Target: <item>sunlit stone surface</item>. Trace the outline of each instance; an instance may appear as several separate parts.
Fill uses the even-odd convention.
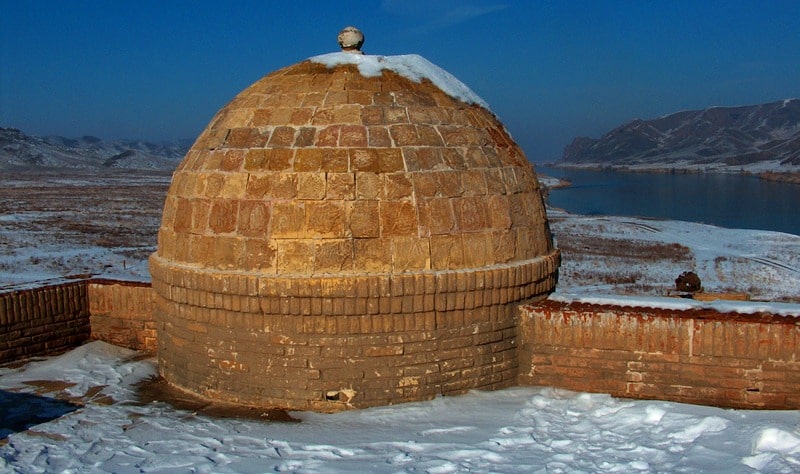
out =
[[[389,67],[365,78],[355,64],[327,65],[307,60],[267,75],[238,95],[213,118],[176,170],[165,204],[157,252],[150,258],[152,281],[158,294],[159,370],[169,383],[213,399],[245,404],[328,411],[425,399],[475,388],[492,389],[514,385],[517,373],[515,304],[548,295],[556,284],[559,255],[553,245],[535,173],[519,147],[489,109],[452,97],[421,74],[398,74]],[[391,66],[393,58],[363,56],[367,60]]]

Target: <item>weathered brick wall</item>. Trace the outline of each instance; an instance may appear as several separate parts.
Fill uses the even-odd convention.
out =
[[[90,326],[86,286],[84,280],[60,284],[8,292],[0,295],[0,362],[7,362],[29,357],[57,353],[71,348],[87,340],[90,334]]]
[[[272,278],[251,274],[212,273],[193,268],[162,265],[154,258],[150,260],[154,288],[159,295],[157,303],[159,371],[169,382],[207,397],[230,402],[305,410],[333,411],[429,399],[441,394],[455,394],[471,389],[496,389],[515,385],[517,377],[517,301],[546,293],[552,287],[557,260],[547,259],[477,271],[411,273],[396,275],[333,276],[325,278]]]
[[[150,283],[115,281],[97,279],[88,281],[88,302],[91,319],[91,338],[120,346],[152,353],[157,350],[154,294]]]
[[[233,293],[230,280],[197,275],[218,292],[191,291],[174,280],[171,290],[179,302],[160,299],[160,311],[171,305],[182,317],[161,320],[164,351],[184,351],[188,357],[167,361],[166,369],[222,398],[232,402],[274,401],[278,407],[289,399],[298,407],[327,411],[429,398],[439,393],[452,394],[472,388],[494,389],[516,384],[550,386],[629,397],[744,408],[800,409],[800,324],[797,318],[763,314],[723,314],[706,309],[680,311],[545,301],[535,305],[506,304],[548,282],[535,280],[548,276],[498,272],[480,277],[463,273],[390,279],[366,278],[348,292],[324,285],[301,287],[286,279],[287,288],[260,288],[258,279],[240,279]],[[80,344],[91,338],[150,352],[156,349],[155,293],[149,285],[93,279],[0,294],[0,362],[60,352]],[[324,292],[329,298],[311,298]]]
[[[680,311],[544,301],[536,306],[520,306],[520,384],[554,386],[578,391],[601,392],[623,397],[665,400],[726,407],[800,409],[800,327],[798,318],[761,314],[749,315],[725,313],[702,309]]]

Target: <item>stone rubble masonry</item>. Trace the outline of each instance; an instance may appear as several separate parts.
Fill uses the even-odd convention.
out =
[[[155,315],[155,295],[149,283],[120,281],[100,279],[88,280],[88,300],[91,328],[91,338],[104,341],[116,345],[149,353],[155,353],[157,348]]]
[[[84,281],[75,281],[56,285],[13,291],[0,294],[0,364],[36,356],[59,353],[72,348],[88,340],[90,335],[89,311],[87,301],[87,289]]]
[[[635,308],[547,301],[534,305],[520,306],[520,384],[550,386],[579,391],[608,393],[614,396],[645,399],[659,399],[696,404],[738,408],[800,409],[800,327],[796,317],[785,317],[768,314],[723,314],[707,309],[681,311],[645,308]]]
[[[211,272],[166,261],[154,254],[151,258],[152,283],[157,295],[159,371],[170,383],[216,401],[327,412],[420,400],[477,389],[499,389],[517,384],[517,302],[540,298],[554,287],[559,253],[531,260],[473,270],[384,274],[344,275],[321,277],[281,277],[251,273]]]

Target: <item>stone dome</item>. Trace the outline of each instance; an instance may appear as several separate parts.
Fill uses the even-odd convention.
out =
[[[269,74],[240,93],[213,118],[177,168],[166,199],[156,252],[151,258],[151,274],[158,298],[159,370],[170,383],[207,397],[239,403],[328,411],[420,399],[467,389],[505,387],[515,379],[513,303],[551,293],[556,281],[559,255],[553,244],[536,176],[530,163],[495,115],[461,83],[417,55],[388,57],[336,53],[309,59]],[[470,372],[459,366],[466,357]]]
[[[219,270],[256,271],[263,274],[401,273],[408,271],[465,269],[525,260],[554,251],[537,182],[530,164],[493,113],[481,106],[467,104],[442,92],[430,81],[415,82],[386,69],[379,78],[363,77],[354,65],[327,66],[310,60],[272,73],[245,90],[219,112],[188,153],[175,174],[165,208],[158,257],[174,262]]]

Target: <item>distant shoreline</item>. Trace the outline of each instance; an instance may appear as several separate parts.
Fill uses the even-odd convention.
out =
[[[554,189],[566,188],[572,185],[571,181],[567,179],[559,178],[544,174],[537,171],[536,175],[539,182],[543,198],[546,202],[549,196],[549,192]]]
[[[800,172],[764,172],[757,175],[760,179],[776,182],[780,182],[800,185]]]
[[[589,171],[606,171],[636,173],[671,174],[696,174],[705,173],[738,174],[754,176],[767,181],[794,184],[800,184],[800,171],[757,171],[732,168],[664,168],[660,167],[646,168],[634,168],[625,166],[603,165],[583,165],[548,163],[543,163],[540,165],[554,168],[569,169]],[[548,186],[552,188],[569,186],[569,183],[563,186]]]

